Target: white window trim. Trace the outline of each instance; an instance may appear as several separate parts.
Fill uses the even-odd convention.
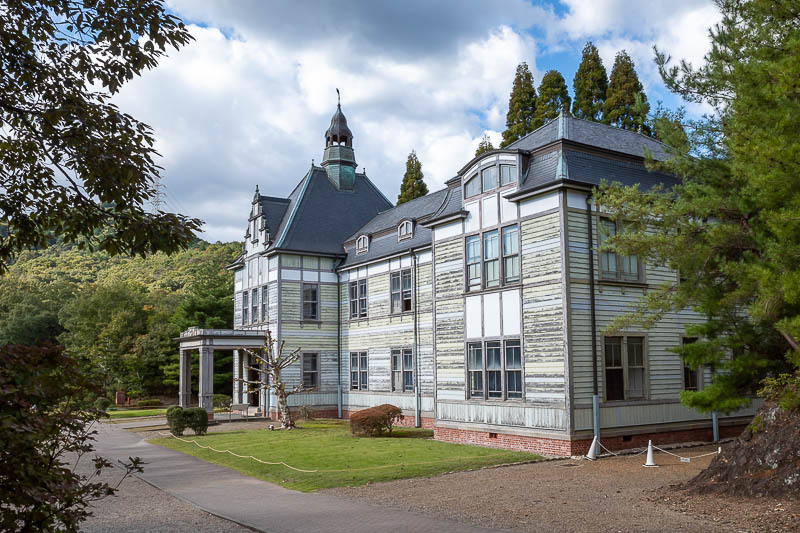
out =
[[[360,235],[356,241],[356,255],[368,252],[369,246],[369,237],[366,235]]]
[[[412,222],[408,220],[403,220],[398,226],[397,230],[398,242],[400,241],[409,239],[413,237],[413,226]]]

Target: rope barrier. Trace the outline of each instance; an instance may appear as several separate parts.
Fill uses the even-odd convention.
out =
[[[229,450],[219,450],[209,446],[205,446],[200,444],[195,440],[184,439],[170,433],[159,432],[160,435],[174,438],[182,442],[194,444],[201,449],[205,449],[219,453],[226,453],[239,458],[250,459],[262,464],[275,466],[280,465],[295,471],[303,473],[335,473],[360,471],[403,466],[410,466],[448,462],[464,459],[471,459],[491,457],[498,457],[517,453],[519,452],[513,451],[475,457],[458,457],[440,460],[411,463],[403,463],[356,468],[340,469],[301,469],[290,465],[282,461],[274,462],[265,461],[251,455],[241,455]]]
[[[690,457],[686,457],[678,455],[653,445],[653,448],[662,452],[673,456],[679,458],[683,462],[689,462],[693,459],[695,459],[712,455],[716,455],[722,452],[720,447],[715,451]]]

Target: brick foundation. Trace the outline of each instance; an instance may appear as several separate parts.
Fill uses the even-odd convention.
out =
[[[329,418],[334,419],[338,418],[338,409],[314,409],[314,418]],[[415,425],[413,415],[405,415],[403,419],[396,424],[396,426],[407,427],[414,427]],[[434,428],[434,419],[427,417],[421,417],[421,428],[432,429]],[[357,412],[357,410],[347,410],[343,409],[342,414],[342,419],[348,419],[352,413]],[[278,411],[275,409],[271,409],[269,413],[271,419],[275,421],[278,417]],[[297,412],[293,407],[292,411],[296,416]]]
[[[592,440],[566,440],[488,432],[442,427],[434,427],[434,438],[442,441],[524,451],[554,456],[568,456],[583,455],[587,453]],[[712,442],[712,428],[705,428],[647,433],[625,436],[602,437],[602,445],[611,450],[620,450],[645,447],[650,439],[657,445],[663,445],[687,442]],[[739,435],[746,425],[735,425],[731,426],[719,426],[720,438],[734,437]]]

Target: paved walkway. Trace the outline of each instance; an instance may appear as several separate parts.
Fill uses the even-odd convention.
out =
[[[350,533],[362,531],[382,531],[417,533],[428,532],[478,533],[490,531],[460,523],[432,518],[370,504],[341,499],[328,495],[293,491],[196,458],[170,449],[148,443],[138,434],[127,431],[115,424],[100,424],[95,448],[97,453],[114,462],[138,455],[145,461],[144,472],[139,477],[154,486],[210,513],[226,518],[257,530],[273,533],[306,532]]]

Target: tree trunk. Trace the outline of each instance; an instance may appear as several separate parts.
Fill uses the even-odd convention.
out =
[[[272,369],[272,383],[274,384],[273,389],[276,395],[278,406],[279,415],[281,423],[281,427],[287,429],[291,429],[296,426],[288,405],[288,394],[285,389],[285,385],[281,379],[279,369]]]

